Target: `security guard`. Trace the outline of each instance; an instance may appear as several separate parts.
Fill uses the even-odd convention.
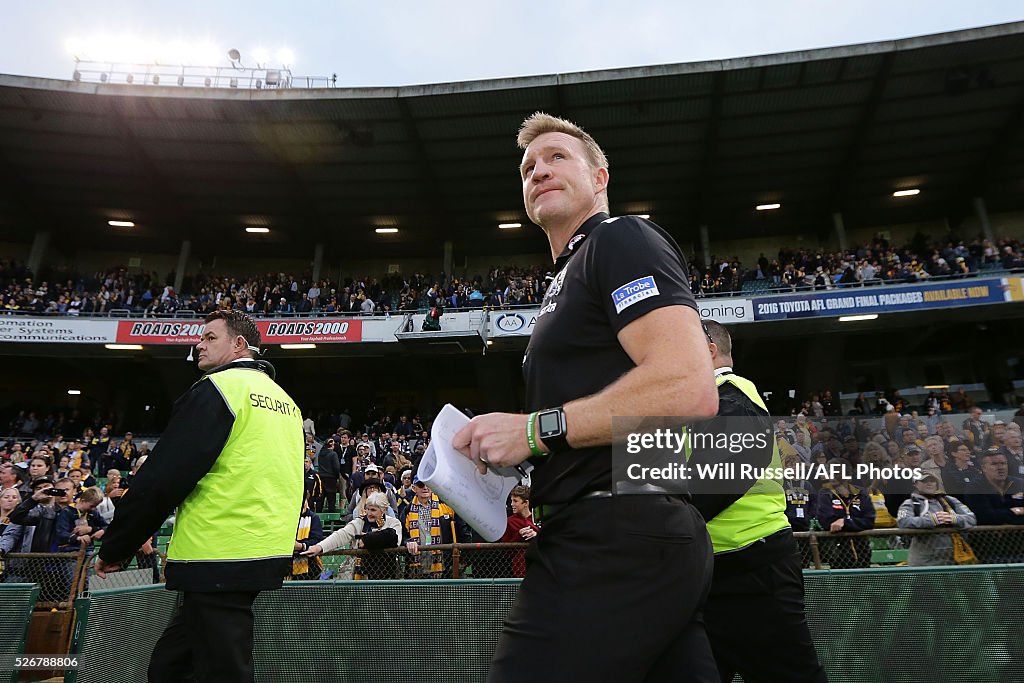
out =
[[[253,602],[260,591],[279,588],[291,568],[294,540],[303,498],[304,443],[300,410],[290,396],[274,382],[275,368],[252,355],[259,352],[260,334],[251,317],[240,311],[218,311],[208,316],[198,350],[198,365],[206,374],[176,401],[170,422],[146,463],[122,497],[99,554],[97,574],[118,570],[177,508],[166,568],[167,589],[182,591],[178,612],[157,644],[149,666],[149,681],[253,681]]]
[[[729,683],[738,672],[746,682],[822,683],[828,680],[817,659],[805,616],[802,565],[786,512],[786,495],[778,479],[743,480],[739,478],[730,481],[728,488],[703,495],[695,489],[694,504],[705,517],[715,551],[713,582],[703,615],[722,683]],[[716,451],[696,451],[689,457],[689,464],[726,460],[761,467],[781,468],[779,450],[771,431],[770,416],[753,382],[732,372],[732,339],[724,326],[714,321],[705,322],[719,393],[719,416],[711,422],[718,433],[766,431],[765,448],[748,448],[739,453]]]
[[[544,526],[526,553],[526,575],[505,625],[489,670],[489,683],[576,681],[717,681],[714,661],[699,613],[711,576],[711,547],[702,518],[685,496],[652,490],[649,495],[613,495],[613,416],[712,416],[717,406],[713,375],[684,259],[671,235],[641,216],[608,216],[608,161],[594,139],[571,122],[538,112],[524,121],[517,141],[524,151],[520,172],[526,214],[547,233],[554,267],[523,362],[528,414],[494,413],[477,416],[453,438],[453,445],[481,465],[513,466],[533,456],[532,496],[545,513]],[[629,647],[608,647],[607,643],[627,633]]]

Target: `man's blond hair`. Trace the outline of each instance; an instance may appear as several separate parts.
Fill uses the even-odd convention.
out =
[[[525,150],[540,135],[553,132],[562,133],[578,139],[582,142],[586,151],[588,162],[593,168],[609,168],[609,163],[605,154],[594,138],[573,122],[538,111],[525,119],[521,125],[517,138],[517,143],[520,149]]]

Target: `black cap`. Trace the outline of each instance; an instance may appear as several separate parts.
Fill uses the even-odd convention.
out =
[[[42,484],[47,484],[52,486],[54,484],[54,480],[52,476],[48,475],[44,475],[36,478],[31,482],[31,486],[34,490],[38,486]]]

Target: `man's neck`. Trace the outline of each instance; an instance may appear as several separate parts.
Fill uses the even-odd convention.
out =
[[[591,217],[599,213],[610,213],[607,205],[596,200],[600,197],[595,197],[594,204],[578,214],[559,221],[557,225],[540,226],[547,235],[552,256],[552,262],[556,261],[565,249],[569,241],[578,229]]]

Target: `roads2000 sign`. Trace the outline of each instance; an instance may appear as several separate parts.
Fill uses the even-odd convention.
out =
[[[257,326],[260,331],[263,344],[300,343],[337,343],[362,341],[362,321],[345,319],[279,320],[257,320]],[[152,344],[194,344],[199,342],[204,326],[201,321],[118,321],[117,343]]]

